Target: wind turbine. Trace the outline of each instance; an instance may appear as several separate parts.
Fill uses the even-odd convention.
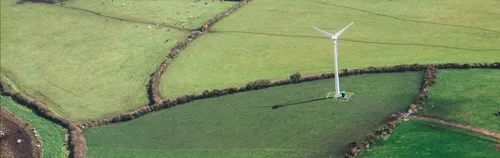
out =
[[[334,34],[324,31],[316,27],[313,27],[313,28],[327,36],[333,40],[334,53],[335,69],[335,87],[336,91],[335,98],[340,98],[342,97],[340,93],[338,69],[338,56],[337,41],[339,37],[347,28],[351,26],[354,22],[351,22],[350,24],[345,27],[341,30]]]

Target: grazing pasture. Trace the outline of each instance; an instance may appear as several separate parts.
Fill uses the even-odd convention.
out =
[[[490,69],[471,69],[469,70],[439,70],[438,73],[437,83],[429,91],[430,100],[426,105],[426,107],[422,114],[428,116],[435,117],[460,123],[489,129],[500,133],[500,117],[493,115],[500,110],[500,70]]]
[[[68,150],[64,145],[64,137],[67,132],[67,130],[62,127],[36,115],[33,111],[21,105],[15,103],[9,98],[4,96],[0,96],[0,105],[2,105],[15,115],[31,125],[35,128],[41,139],[42,153],[43,157],[50,158],[60,158],[64,157],[68,154]]]
[[[362,158],[403,157],[408,158],[437,157],[470,158],[470,157],[481,158],[485,158],[500,157],[500,152],[495,149],[495,144],[499,143],[500,140],[496,140],[488,138],[466,131],[452,127],[424,121],[416,120],[411,120],[407,122],[403,122],[400,126],[395,129],[388,140],[374,146],[368,151],[363,154]]]
[[[207,20],[214,17],[218,13],[224,11],[236,3],[232,1],[227,1],[222,3],[218,0],[214,1],[210,0],[203,0],[196,2],[192,0],[160,0],[162,1],[154,0],[108,0],[70,0],[65,4],[68,6],[99,12],[103,15],[118,17],[126,17],[127,19],[147,22],[151,22],[160,24],[165,23],[192,29],[198,28]]]
[[[36,100],[45,104],[57,114],[73,121],[78,121],[103,117],[112,115],[144,105],[148,103],[146,86],[149,76],[164,59],[177,40],[187,37],[187,33],[174,30],[148,28],[145,26],[135,27],[136,24],[117,20],[110,20],[91,14],[47,4],[39,3],[27,3],[17,6],[13,0],[1,0],[1,71],[16,87]]]
[[[385,124],[385,120],[392,112],[405,110],[419,91],[419,86],[421,79],[421,72],[405,73],[372,74],[347,77],[341,79],[341,89],[356,93],[349,102],[338,102],[331,99],[325,99],[327,92],[334,91],[334,79],[328,79],[270,88],[195,101],[146,115],[131,121],[90,128],[84,132],[88,148],[87,157],[153,157],[157,156],[166,157],[280,157],[313,157],[342,156],[347,149],[349,143],[359,140],[366,134]],[[283,105],[283,107],[272,109],[273,105]]]
[[[341,69],[348,68],[419,63],[470,62],[491,62],[500,61],[500,21],[498,17],[500,4],[495,0],[484,0],[480,1],[460,0],[423,1],[419,0],[397,1],[336,0],[253,0],[246,6],[215,24],[212,29],[214,33],[203,36],[195,41],[175,60],[162,80],[164,94],[171,97],[189,93],[200,93],[207,90],[245,84],[249,81],[262,78],[284,78],[296,71],[306,73],[333,72],[333,63],[332,42],[311,27],[315,26],[334,33],[352,21],[356,22],[339,38],[339,65]]]

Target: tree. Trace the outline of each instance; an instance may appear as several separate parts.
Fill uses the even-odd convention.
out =
[[[293,82],[291,83],[296,83],[301,82],[299,81],[303,78],[302,77],[300,72],[296,72],[294,73],[291,75],[290,76],[290,80]]]

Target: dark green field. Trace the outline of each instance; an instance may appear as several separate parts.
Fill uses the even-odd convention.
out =
[[[438,73],[437,84],[430,89],[429,94],[430,100],[423,114],[428,116],[435,117],[460,123],[473,126],[481,127],[500,132],[500,117],[493,115],[500,110],[500,70],[488,69],[472,69],[470,70],[439,70]]]
[[[355,76],[341,79],[342,90],[346,90],[355,93],[350,102],[337,102],[333,100],[313,100],[325,98],[326,93],[333,90],[334,83],[331,79],[277,87],[191,102],[171,109],[155,112],[131,121],[92,128],[86,130],[85,135],[88,147],[87,157],[186,157],[323,157],[328,155],[341,156],[347,149],[348,144],[359,139],[364,135],[374,130],[392,112],[405,110],[418,92],[421,77],[421,73],[392,73]],[[290,105],[272,110],[271,106],[284,103]]]
[[[381,143],[370,149],[370,151],[364,153],[363,158],[382,158],[391,157],[414,158],[489,158],[500,157],[500,151],[496,150],[493,145],[500,142],[500,140],[488,139],[469,132],[452,127],[437,124],[424,121],[415,120],[411,120],[401,124],[400,127],[396,128],[390,138],[386,141]]]

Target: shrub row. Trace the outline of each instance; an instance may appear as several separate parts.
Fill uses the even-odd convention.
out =
[[[37,114],[44,118],[49,120],[66,128],[69,129],[70,135],[70,150],[72,158],[84,158],[84,154],[86,150],[85,138],[83,136],[80,129],[76,126],[71,124],[71,122],[61,117],[56,115],[44,104],[33,99],[21,92],[16,92],[10,89],[4,79],[0,76],[0,86],[2,94],[10,97],[19,104],[27,107],[34,110]]]
[[[408,113],[401,114],[394,116],[396,117],[396,121],[389,122],[387,126],[383,128],[377,129],[376,133],[374,134],[371,133],[365,136],[364,139],[356,143],[356,146],[355,146],[345,154],[345,158],[352,158],[357,156],[362,153],[365,149],[381,140],[385,140],[392,131],[396,126],[396,123],[399,123],[400,119],[408,116],[413,112],[417,110],[417,106],[422,107],[424,103],[428,100],[428,90],[435,84],[437,75],[436,77],[437,70],[434,65],[427,65],[423,75],[421,85],[420,92],[414,100],[412,104],[409,106]]]
[[[160,80],[162,75],[166,70],[171,61],[184,49],[195,39],[202,35],[202,32],[198,31],[193,31],[186,39],[177,42],[175,46],[171,49],[165,60],[161,63],[157,70],[151,75],[148,84],[148,93],[150,105],[158,105],[164,103],[165,99],[158,88],[160,84]],[[206,31],[206,29],[222,18],[228,15],[245,4],[246,4],[247,0],[242,0],[227,10],[223,12],[218,14],[213,18],[208,20],[203,24],[199,30]]]
[[[1,94],[6,96],[10,96],[14,95],[14,92],[10,90],[9,86],[7,84],[4,80],[2,76],[0,76],[0,88]]]
[[[345,156],[347,158],[353,158],[359,155],[371,145],[373,145],[385,140],[389,137],[392,132],[396,127],[396,125],[400,124],[401,118],[403,118],[404,117],[400,116],[394,121],[388,122],[387,125],[381,128],[377,129],[375,133],[371,133],[366,135],[361,141],[357,142],[351,146],[353,146]]]
[[[75,158],[84,158],[86,150],[87,150],[86,143],[84,136],[81,129],[75,124],[70,124],[68,128],[70,132],[70,150],[71,152],[70,157]]]
[[[296,81],[292,82],[290,78],[279,80],[275,80],[261,79],[250,82],[244,86],[238,87],[231,87],[223,89],[206,90],[200,94],[188,94],[169,99],[159,99],[159,91],[155,94],[158,98],[155,104],[143,106],[133,111],[123,113],[113,117],[98,120],[94,120],[81,123],[83,128],[92,127],[125,121],[131,120],[151,112],[156,111],[192,101],[202,99],[222,96],[224,95],[261,89],[271,87],[311,81],[323,79],[334,78],[334,73],[325,73],[303,76],[298,73],[295,73],[290,76]],[[420,71],[425,69],[426,65],[412,64],[414,65],[400,65],[389,67],[371,67],[364,69],[355,69],[349,70],[345,69],[339,76],[349,76],[372,73],[394,72],[415,71]],[[165,67],[153,74],[152,81],[150,87],[150,91],[154,93],[155,88],[158,84],[159,77],[154,75],[160,75],[166,68],[169,62],[164,62],[160,68]]]
[[[227,10],[216,15],[214,18],[210,19],[203,23],[202,27],[199,29],[203,32],[204,32],[208,31],[211,26],[212,26],[217,22],[223,18],[226,17],[241,7],[251,0],[240,0],[240,2],[234,5],[230,8]]]
[[[176,44],[170,51],[166,58],[164,60],[153,74],[151,74],[150,79],[147,86],[148,88],[148,94],[150,102],[150,105],[153,105],[160,104],[165,100],[161,92],[158,88],[160,83],[160,80],[162,75],[166,70],[168,66],[171,62],[178,54],[182,50],[186,48],[194,39],[198,38],[201,34],[199,31],[193,31],[185,40],[179,41]]]
[[[417,110],[416,108],[422,108],[424,105],[428,100],[428,90],[436,83],[437,75],[437,68],[434,66],[428,66],[427,70],[424,72],[423,79],[421,85],[420,91],[416,98],[414,99],[413,104],[410,108],[409,110],[413,110],[410,112],[413,112]]]
[[[161,99],[161,102],[157,102],[154,104],[141,107],[131,112],[127,112],[113,117],[97,120],[90,121],[82,123],[83,126],[92,127],[123,121],[128,121],[154,111],[172,107],[181,104],[196,100],[221,96],[235,93],[261,89],[271,87],[291,84],[295,83],[312,81],[316,80],[334,78],[334,73],[325,73],[302,76],[297,73],[293,73],[288,79],[276,80],[261,79],[250,82],[244,86],[240,87],[231,87],[223,89],[206,90],[200,94],[188,94],[169,99]],[[375,73],[405,72],[416,71],[422,71],[426,70],[424,77],[423,85],[421,88],[421,92],[413,102],[421,106],[427,99],[427,89],[435,83],[436,75],[436,67],[449,68],[464,68],[464,65],[475,65],[468,68],[500,68],[500,63],[493,63],[491,64],[448,64],[426,65],[415,64],[407,65],[408,64],[385,67],[370,67],[363,69],[345,69],[338,75],[341,77]],[[164,62],[165,68],[157,72],[161,74],[165,69],[169,62]],[[294,78],[294,82],[289,78]],[[154,82],[153,83],[158,84],[158,82]]]

